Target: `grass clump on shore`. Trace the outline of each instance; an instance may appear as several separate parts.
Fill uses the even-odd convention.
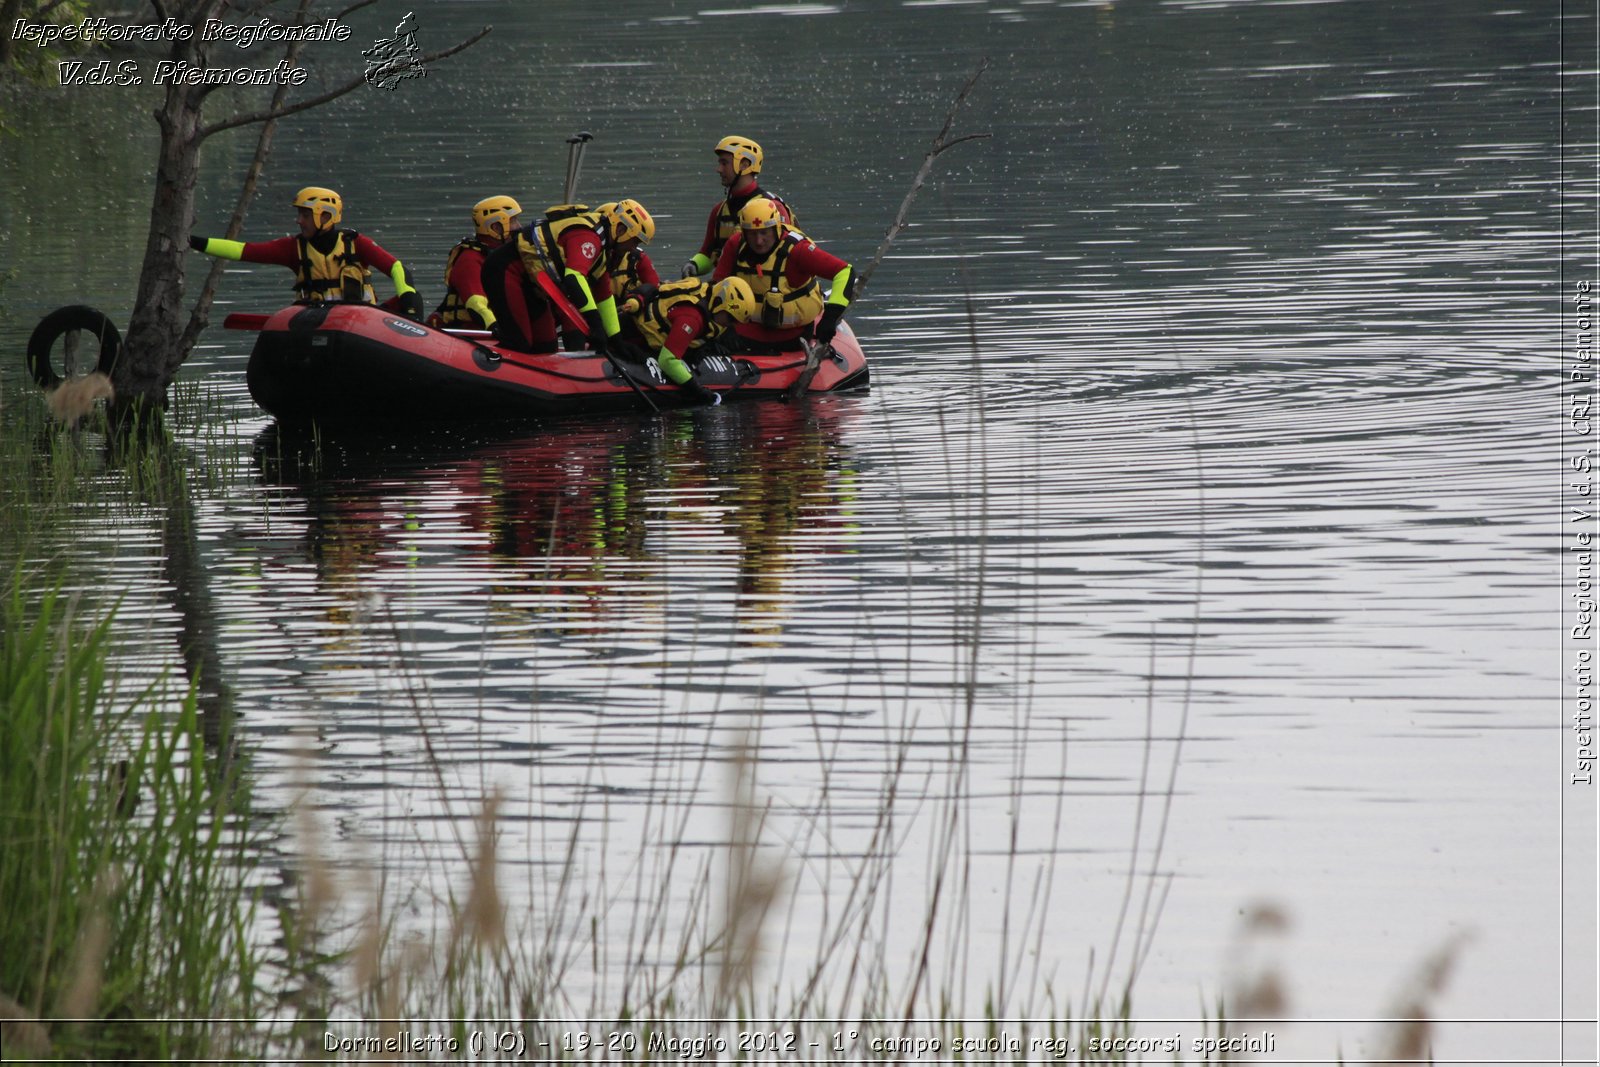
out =
[[[119,691],[113,648],[114,602],[101,599],[100,568],[70,541],[85,525],[115,525],[148,505],[151,466],[170,448],[158,442],[142,449],[144,457],[113,455],[99,418],[64,426],[40,404],[26,399],[6,405],[0,452],[13,474],[0,497],[0,555],[12,568],[0,581],[0,902],[0,1025],[6,1057],[200,1059],[222,1048],[235,1055],[255,1043],[206,1020],[250,1015],[257,1007],[259,954],[249,935],[253,914],[245,801],[194,690],[157,682],[135,692]]]
[[[257,960],[246,937],[252,909],[242,881],[244,838],[232,814],[233,784],[209,765],[193,692],[172,712],[147,692],[125,702],[118,700],[106,670],[109,617],[87,625],[74,617],[72,602],[53,592],[29,605],[21,578],[13,578],[0,611],[0,900],[0,999],[8,1054],[200,1058],[210,1054],[216,1035],[206,1019],[247,1014],[253,1007]]]

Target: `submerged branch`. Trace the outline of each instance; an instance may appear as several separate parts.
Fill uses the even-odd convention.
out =
[[[983,73],[988,69],[989,61],[985,56],[978,68],[963,86],[946,116],[945,121],[916,175],[911,186],[892,224],[871,261],[857,276],[856,291],[860,292],[884,258],[891,244],[907,223],[913,202],[930,174],[935,159],[946,150],[966,141],[992,137],[990,133],[970,134],[949,141],[948,136],[959,110]]]
[[[947,149],[965,141],[991,137],[988,133],[966,135],[953,141],[946,140],[957,113],[978,80],[988,67],[990,61],[985,56],[978,68],[962,87],[917,174],[893,222],[873,258],[863,270],[855,274],[853,281],[854,292],[858,297],[885,256],[894,239],[906,224],[912,204],[930,172],[934,160]],[[826,354],[831,352],[831,345],[825,344],[808,345],[805,367],[787,392],[786,399],[798,399],[806,393]]]

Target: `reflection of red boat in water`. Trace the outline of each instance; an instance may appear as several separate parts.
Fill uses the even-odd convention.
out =
[[[556,630],[588,631],[612,625],[599,620],[617,610],[655,610],[647,604],[665,575],[727,575],[736,566],[740,628],[761,636],[780,629],[787,581],[802,555],[837,552],[852,523],[847,500],[855,481],[840,434],[853,404],[764,404],[715,409],[671,419],[599,418],[560,420],[539,433],[467,444],[424,432],[402,441],[341,436],[317,439],[318,467],[310,472],[293,469],[296,440],[273,429],[258,445],[258,458],[270,480],[298,485],[313,515],[308,544],[323,580],[355,590],[369,586],[368,579],[411,558],[410,547],[454,545],[510,563],[517,578],[500,591],[508,604],[560,618]]]
[[[605,358],[588,351],[530,354],[504,348],[486,336],[473,337],[426,327],[375,306],[336,303],[291,306],[265,317],[246,371],[250,392],[260,406],[282,420],[314,420],[324,424],[447,421],[697,404],[692,394],[666,383],[655,366]],[[783,396],[807,369],[807,352],[798,349],[769,354],[737,353],[703,357],[697,367],[697,380],[728,400]],[[865,356],[847,325],[842,324],[827,356],[818,361],[807,391],[821,393],[860,388],[869,382]]]

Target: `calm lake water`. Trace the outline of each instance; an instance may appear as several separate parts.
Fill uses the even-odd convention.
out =
[[[388,870],[410,921],[427,926],[486,793],[503,790],[501,859],[512,909],[544,923],[569,843],[620,944],[670,858],[692,872],[727,839],[732,752],[749,730],[767,855],[781,859],[789,929],[768,976],[803,972],[819,924],[834,919],[883,809],[893,810],[894,874],[864,931],[893,983],[909,977],[951,809],[959,811],[957,882],[944,903],[962,947],[935,952],[968,1013],[1003,983],[1005,1011],[1041,1015],[1127,975],[1146,914],[1133,1010],[1156,1033],[1185,1032],[1227,987],[1242,913],[1265,901],[1291,918],[1273,943],[1298,1023],[1277,1023],[1279,1061],[1358,1056],[1430,953],[1459,946],[1439,997],[1438,1062],[1555,1061],[1563,991],[1593,1004],[1593,906],[1562,907],[1563,866],[1593,870],[1594,839],[1563,840],[1558,448],[1562,174],[1593,173],[1594,115],[1559,97],[1594,98],[1593,7],[1503,2],[894,2],[710,7],[666,1],[592,14],[575,4],[439,3],[418,14],[424,48],[440,48],[491,22],[490,39],[392,92],[364,91],[282,127],[247,233],[288,233],[292,191],[313,182],[345,192],[346,220],[402,257],[435,303],[445,255],[479,197],[509,191],[531,210],[560,199],[568,133],[594,131],[579,190],[591,203],[631,194],[655,213],[663,274],[692,254],[717,187],[710,146],[732,131],[764,144],[767,183],[797,206],[808,233],[857,265],[870,260],[963,79],[991,59],[955,131],[991,135],[942,155],[905,231],[850,315],[873,365],[870,393],[783,404],[326,441],[313,463],[251,403],[243,379],[252,337],[212,327],[182,375],[213,393],[180,427],[218,475],[191,490],[192,526],[154,511],[61,534],[90,587],[121,597],[128,684],[204,659],[230,693],[260,805],[287,808],[306,779],[342,867]],[[15,136],[0,160],[6,404],[27,403],[21,345],[46,309],[83,301],[126,324],[147,218],[154,129],[139,90],[76,88],[7,111]],[[254,139],[240,135],[208,148],[198,232],[220,234]],[[584,948],[566,976],[575,1015],[613,1005],[628,961]],[[353,41],[307,49],[329,84],[360,70],[359,53],[405,12],[388,5],[352,18]],[[225,274],[217,310],[271,311],[287,298],[287,271],[239,266]]]

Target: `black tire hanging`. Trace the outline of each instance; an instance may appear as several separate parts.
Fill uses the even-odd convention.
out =
[[[121,333],[107,316],[94,308],[82,305],[72,305],[59,308],[44,317],[31,334],[26,351],[27,368],[36,382],[44,389],[54,389],[62,380],[51,364],[50,352],[59,338],[70,331],[83,331],[94,335],[101,341],[97,370],[109,376],[113,370],[121,348]]]

